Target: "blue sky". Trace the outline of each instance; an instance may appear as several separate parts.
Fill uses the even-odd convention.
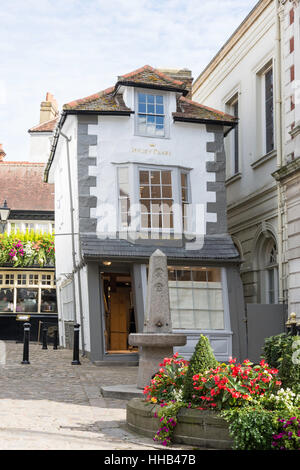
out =
[[[29,136],[27,130],[38,123],[40,102],[45,99],[47,90],[53,94],[61,107],[66,102],[97,92],[114,84],[118,75],[127,73],[146,64],[164,68],[190,68],[195,79],[257,2],[257,0],[70,0],[1,0],[0,19],[0,140],[7,154],[6,160],[28,160]]]

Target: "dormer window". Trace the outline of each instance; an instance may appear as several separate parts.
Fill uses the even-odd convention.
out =
[[[136,127],[136,131],[138,135],[153,137],[165,137],[165,99],[164,95],[152,93],[137,92],[137,113],[136,111],[137,118]]]

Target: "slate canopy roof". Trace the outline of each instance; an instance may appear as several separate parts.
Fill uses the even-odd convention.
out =
[[[180,245],[169,246],[163,245],[158,239],[156,246],[164,251],[169,260],[175,259],[184,261],[195,262],[195,264],[201,260],[206,262],[210,261],[236,263],[240,263],[240,256],[230,236],[216,236],[210,235],[203,238],[203,248],[187,250],[183,241]],[[126,258],[141,260],[146,260],[150,257],[154,250],[154,244],[148,245],[141,243],[133,243],[124,239],[117,239],[113,240],[109,239],[104,240],[96,236],[86,235],[81,235],[81,245],[83,257],[87,259],[98,258],[117,259]]]

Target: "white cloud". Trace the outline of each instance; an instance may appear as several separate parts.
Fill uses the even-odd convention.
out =
[[[27,129],[38,123],[40,102],[48,90],[54,94],[60,104],[88,95],[114,84],[117,76],[146,64],[156,67],[189,67],[196,77],[255,4],[256,0],[151,0],[67,0],[61,2],[55,0],[2,0],[0,13],[1,33],[0,51],[1,79],[6,89],[6,102],[0,105],[0,140],[3,144],[10,160],[28,158],[28,142]]]

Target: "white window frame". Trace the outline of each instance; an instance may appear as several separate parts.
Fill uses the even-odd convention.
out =
[[[227,173],[227,177],[230,177],[241,174],[241,130],[239,122],[237,126],[238,138],[238,168],[236,172],[235,167],[235,129],[233,129],[225,139],[225,148],[229,157],[229,167]],[[225,106],[225,112],[229,114],[234,115],[233,107],[238,102],[238,117],[240,117],[240,112],[241,108],[240,104],[241,102],[240,97],[240,93],[239,89],[233,92],[230,97],[226,99]]]
[[[267,152],[266,143],[266,108],[265,104],[266,100],[265,91],[265,77],[268,72],[272,69],[273,75],[273,110],[275,111],[275,78],[274,76],[275,72],[274,62],[273,58],[265,61],[264,65],[259,68],[256,72],[256,102],[257,110],[256,114],[257,154],[257,159],[276,150],[275,119],[275,113],[273,111],[273,148]]]
[[[9,234],[14,231],[13,226],[15,224],[17,224],[21,227],[19,228],[22,233],[25,233],[27,228],[26,227],[27,224],[32,224],[33,226],[32,230],[36,231],[40,231],[39,226],[41,224],[46,226],[47,224],[47,232],[42,232],[45,233],[53,233],[54,231],[54,221],[40,220],[15,220],[11,219],[7,222],[7,226],[6,232]]]
[[[164,139],[170,137],[170,130],[169,107],[169,94],[163,91],[159,90],[152,90],[140,88],[135,88],[135,99],[134,97],[135,104],[135,135],[138,136],[159,139]],[[152,135],[145,133],[140,132],[139,128],[138,119],[139,114],[138,109],[138,93],[149,95],[159,95],[163,97],[164,115],[164,135]]]
[[[142,228],[140,221],[141,212],[138,213],[139,221],[137,229],[139,233],[164,234],[181,234],[185,233],[183,225],[182,203],[181,192],[181,173],[185,173],[187,176],[188,189],[189,205],[190,207],[192,203],[191,193],[190,174],[191,169],[177,166],[156,165],[137,163],[131,163],[121,164],[116,166],[116,177],[118,183],[118,168],[128,168],[130,195],[130,207],[137,207],[140,203],[140,196],[139,192],[140,188],[139,179],[139,175],[140,171],[170,171],[171,173],[172,196],[174,208],[173,213],[173,229],[149,228]],[[119,184],[117,184],[117,205],[118,209],[117,214],[117,223],[118,231],[121,232],[125,230],[121,223],[121,217],[119,197]],[[192,223],[191,216],[191,210],[188,213],[188,231],[190,228]],[[130,226],[126,228],[129,231],[135,231],[130,223]],[[131,221],[135,220],[136,214],[131,214]]]

